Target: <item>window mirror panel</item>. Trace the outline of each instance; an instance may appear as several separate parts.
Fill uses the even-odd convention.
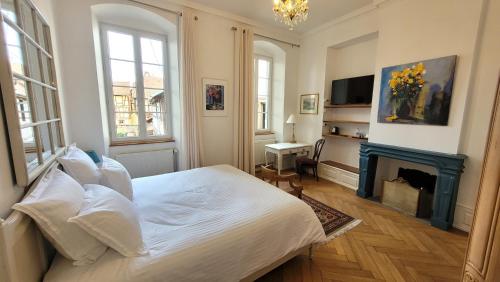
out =
[[[0,45],[0,62],[5,62],[5,65],[0,66],[0,84],[4,106],[17,185],[23,187],[29,185],[55,158],[63,153],[65,145],[61,119],[56,79],[53,75],[54,68],[52,57],[51,43],[49,45],[50,30],[46,22],[30,0],[0,1],[1,9],[0,41],[5,43]]]

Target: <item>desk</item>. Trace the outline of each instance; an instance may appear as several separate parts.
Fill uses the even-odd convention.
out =
[[[283,156],[293,154],[305,154],[309,155],[312,150],[312,145],[307,144],[293,143],[277,143],[275,144],[271,144],[265,145],[265,161],[268,166],[268,153],[275,154],[277,157],[277,164],[278,174],[280,174],[282,169]]]

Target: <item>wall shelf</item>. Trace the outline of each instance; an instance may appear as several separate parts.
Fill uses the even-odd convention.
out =
[[[324,107],[325,109],[332,108],[371,108],[372,105],[370,104],[347,104],[343,105],[325,105]]]
[[[354,136],[349,135],[335,134],[323,134],[323,137],[334,138],[341,138],[361,141],[365,140],[364,141],[368,140],[368,138],[361,138]]]
[[[358,124],[362,124],[367,125],[370,123],[367,121],[361,121],[345,120],[325,120],[322,122],[327,123],[345,123]]]

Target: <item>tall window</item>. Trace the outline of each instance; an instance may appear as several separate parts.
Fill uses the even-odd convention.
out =
[[[256,131],[270,131],[270,111],[272,92],[272,58],[258,55],[255,55],[254,64],[254,74],[256,86],[255,85],[256,93]]]
[[[107,25],[103,25],[103,52],[105,71],[107,83],[107,95],[110,129],[112,142],[163,139],[169,136],[167,114],[168,96],[166,92],[166,41],[164,36]]]

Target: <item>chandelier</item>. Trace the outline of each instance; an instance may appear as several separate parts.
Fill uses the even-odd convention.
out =
[[[303,21],[307,20],[308,13],[309,9],[308,4],[308,0],[274,0],[274,5],[273,9],[276,19],[289,26],[291,31],[298,24]]]

